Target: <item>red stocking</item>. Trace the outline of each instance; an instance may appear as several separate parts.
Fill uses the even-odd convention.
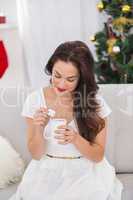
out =
[[[0,41],[0,79],[2,77],[5,72],[5,71],[8,67],[8,59],[5,47],[4,46],[3,41]]]

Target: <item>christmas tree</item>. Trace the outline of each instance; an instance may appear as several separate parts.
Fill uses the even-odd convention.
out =
[[[95,34],[95,36],[90,39],[94,42],[96,49],[97,58],[95,70],[98,79],[98,83],[133,83],[133,0],[103,0],[97,4],[97,9],[98,7],[99,12],[105,12],[107,15],[107,20],[104,24],[104,26],[103,30]]]

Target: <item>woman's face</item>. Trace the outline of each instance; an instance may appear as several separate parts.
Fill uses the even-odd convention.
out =
[[[70,93],[74,91],[78,83],[80,75],[78,69],[70,62],[66,62],[59,60],[54,64],[52,72],[52,85],[55,90],[56,93],[63,94]]]

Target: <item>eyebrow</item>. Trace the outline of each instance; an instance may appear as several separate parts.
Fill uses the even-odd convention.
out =
[[[77,78],[78,76],[77,75],[73,75],[73,76],[66,77],[69,78]],[[57,71],[55,69],[55,72],[59,74],[60,76],[61,74]]]

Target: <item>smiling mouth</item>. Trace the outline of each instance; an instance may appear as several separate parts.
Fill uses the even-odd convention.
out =
[[[65,92],[67,90],[65,89],[57,88],[57,90],[61,92]]]

